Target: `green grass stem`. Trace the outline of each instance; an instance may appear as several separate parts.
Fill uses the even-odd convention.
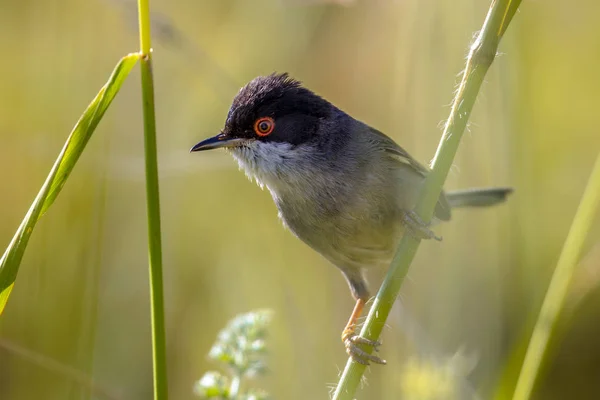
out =
[[[600,154],[599,154],[566,240],[546,294],[529,343],[514,393],[513,400],[525,400],[530,398],[548,347],[549,342],[565,303],[572,278],[588,233],[600,206]]]
[[[493,0],[481,30],[470,49],[462,79],[455,96],[449,117],[445,125],[443,134],[432,164],[432,171],[428,176],[415,211],[425,221],[430,221],[432,214],[453,161],[473,106],[487,71],[494,60],[500,40],[520,4],[520,0]],[[398,295],[411,263],[421,242],[410,235],[404,235],[402,239],[383,283],[376,297],[360,334],[368,339],[375,340],[379,338],[391,309]],[[355,394],[367,366],[348,360],[333,396],[333,400],[350,400],[355,398]],[[363,350],[370,352],[370,347]]]
[[[150,27],[149,0],[138,0],[138,7],[141,60],[141,76],[144,128],[146,188],[148,231],[151,319],[153,366],[153,387],[155,400],[164,400],[168,399],[166,347],[162,261],[162,247],[157,152],[153,78]]]

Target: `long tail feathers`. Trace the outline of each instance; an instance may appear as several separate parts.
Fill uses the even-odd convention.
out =
[[[446,199],[452,208],[459,207],[484,207],[493,205],[504,202],[508,196],[514,189],[505,187],[506,188],[477,188],[454,191],[446,193]]]

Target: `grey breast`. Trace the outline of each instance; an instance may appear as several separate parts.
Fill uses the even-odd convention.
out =
[[[402,181],[398,179],[394,170],[385,160],[382,152],[374,143],[369,143],[367,147],[361,145],[361,141],[350,141],[346,142],[330,143],[329,146],[338,146],[334,152],[337,156],[323,153],[323,158],[294,170],[302,171],[303,179],[294,178],[294,190],[289,190],[292,186],[271,190],[282,220],[295,235],[339,267],[357,269],[389,263],[398,240],[401,234],[399,192]],[[348,135],[361,135],[360,130],[349,130]],[[316,170],[311,168],[317,164]]]

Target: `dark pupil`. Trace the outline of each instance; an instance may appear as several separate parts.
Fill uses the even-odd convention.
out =
[[[268,131],[270,126],[268,122],[264,121],[259,124],[259,128],[261,132],[265,132]]]

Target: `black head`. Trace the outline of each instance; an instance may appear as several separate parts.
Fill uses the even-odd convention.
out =
[[[302,86],[300,82],[291,78],[288,73],[257,77],[241,89],[234,99],[229,111],[224,128],[220,134],[214,137],[203,141],[194,146],[190,151],[196,151],[222,147],[234,147],[243,145],[249,141],[278,142],[283,142],[296,145],[308,142],[317,135],[319,126],[322,120],[330,116],[334,107],[328,102]]]

